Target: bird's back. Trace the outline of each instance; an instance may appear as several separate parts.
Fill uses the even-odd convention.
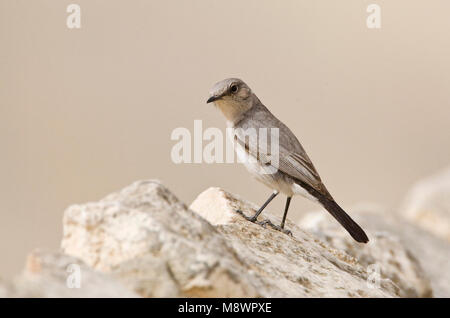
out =
[[[294,152],[299,153],[306,153],[302,146],[296,137],[288,127],[271,113],[269,109],[259,102],[250,109],[240,121],[235,124],[235,127],[244,128],[242,129],[254,128],[258,131],[259,128],[279,128],[279,138],[280,146],[285,148],[290,149]]]

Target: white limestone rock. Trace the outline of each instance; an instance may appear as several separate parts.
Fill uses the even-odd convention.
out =
[[[220,234],[205,220],[190,210],[169,191],[157,181],[139,181],[120,191],[112,194],[98,202],[72,206],[66,210],[64,218],[64,237],[61,245],[65,253],[81,258],[90,266],[96,269],[111,273],[143,296],[160,296],[173,297],[184,296],[207,297],[254,297],[263,295],[258,289],[258,279],[248,274],[248,268]]]
[[[87,266],[79,259],[65,255],[59,252],[49,252],[36,250],[28,256],[25,269],[21,275],[12,282],[11,295],[7,297],[32,297],[47,298],[62,297],[66,298],[71,297],[83,297],[87,298],[110,297],[119,298],[140,297],[136,293],[132,292],[116,279],[92,269]]]
[[[286,225],[292,232],[292,236],[273,229],[269,225],[266,229],[260,225],[249,222],[236,212],[238,210],[249,216],[255,212],[256,206],[219,188],[209,188],[197,197],[190,208],[211,222],[232,246],[254,275],[262,280],[264,289],[260,288],[263,296],[272,297],[395,297],[400,295],[399,288],[388,279],[381,279],[379,287],[375,288],[367,282],[368,275],[365,268],[352,257],[344,252],[325,244],[316,237],[302,230],[288,220]],[[270,218],[274,224],[279,224],[280,220],[267,209],[262,216]]]
[[[368,235],[370,240],[368,244],[362,246],[354,241],[336,221],[324,211],[316,211],[305,214],[299,222],[299,226],[321,238],[324,242],[353,256],[364,266],[372,265],[372,269],[379,268],[382,277],[392,280],[400,289],[399,295],[403,297],[448,297],[450,293],[450,275],[442,269],[449,268],[450,247],[443,242],[419,228],[396,216],[394,212],[385,210],[373,205],[363,204],[348,210],[349,214],[362,226]]]
[[[407,195],[399,211],[400,214],[411,222],[420,227],[441,238],[450,242],[450,168],[418,182],[413,186]]]

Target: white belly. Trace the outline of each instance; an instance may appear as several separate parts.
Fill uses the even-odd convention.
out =
[[[243,163],[246,168],[250,173],[254,177],[261,182],[273,190],[283,193],[291,197],[294,193],[293,183],[288,180],[284,180],[287,178],[283,178],[281,173],[277,172],[274,173],[273,167],[267,166],[262,165],[252,158],[249,157],[245,149],[239,143],[235,143],[235,150],[240,163]]]
[[[280,192],[288,196],[292,196],[296,194],[300,195],[313,201],[317,201],[317,199],[310,195],[307,191],[297,184],[291,179],[280,172],[273,173],[273,168],[262,165],[255,160],[250,160],[249,156],[247,152],[243,146],[239,143],[234,141],[234,137],[230,140],[233,140],[235,150],[238,158],[238,162],[243,163],[246,168],[250,173],[254,177],[261,182],[273,190]]]

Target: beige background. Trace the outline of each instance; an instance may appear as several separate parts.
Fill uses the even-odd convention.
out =
[[[224,120],[215,108],[204,103],[209,90],[216,81],[233,76],[244,79],[268,107],[294,131],[305,146],[331,192],[345,207],[361,201],[371,201],[393,207],[398,205],[411,183],[449,164],[450,152],[450,35],[450,1],[361,1],[299,1],[229,1],[192,0],[148,1],[76,0],[82,9],[82,29],[73,31],[66,27],[66,6],[73,1],[51,0],[0,0],[0,142],[2,146],[0,173],[0,276],[8,277],[21,269],[26,255],[34,247],[58,248],[61,235],[62,211],[70,204],[95,200],[138,179],[159,178],[187,204],[208,186],[220,186],[257,202],[263,202],[271,191],[247,176],[243,167],[229,164],[173,164],[170,159],[172,129],[179,127],[193,128],[193,119],[204,119],[204,127],[225,127]],[[382,29],[370,31],[366,26],[366,8],[369,3],[378,3],[382,10]],[[316,207],[298,198],[293,200],[290,217],[295,219],[304,210]],[[284,199],[278,198],[270,209],[282,209]]]

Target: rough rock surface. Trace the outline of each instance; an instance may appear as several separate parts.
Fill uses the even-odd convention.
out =
[[[450,167],[442,172],[416,183],[409,192],[400,211],[401,215],[413,223],[434,234],[450,242]]]
[[[125,286],[115,279],[90,268],[77,258],[68,256],[58,252],[54,253],[37,250],[29,254],[24,272],[12,282],[8,289],[8,294],[4,297],[47,297],[45,298],[57,297],[139,297],[139,295],[129,290]]]
[[[358,259],[359,263],[366,267],[372,265],[372,270],[378,270],[382,276],[391,279],[400,289],[400,296],[405,297],[430,297],[432,294],[430,283],[423,270],[420,264],[416,258],[397,234],[384,230],[385,227],[376,227],[384,217],[380,212],[379,208],[372,211],[377,211],[372,213],[371,213],[371,207],[361,208],[359,210],[367,213],[355,213],[356,209],[351,209],[353,218],[364,228],[370,239],[369,243],[362,246],[354,241],[342,228],[341,226],[324,211],[318,211],[305,214],[299,224],[299,225],[315,234],[319,237],[326,243],[349,254]]]
[[[244,219],[237,211],[241,211],[248,216],[253,215],[258,207],[219,188],[210,188],[199,195],[197,199],[191,204],[190,208],[200,214],[217,227],[218,231],[223,234],[254,272],[258,274],[264,281],[266,286],[271,286],[271,296],[312,297],[356,297],[399,296],[399,290],[390,280],[380,279],[380,287],[376,288],[367,282],[368,275],[365,268],[358,264],[355,259],[343,252],[335,249],[324,244],[315,237],[304,231],[288,220],[286,226],[292,231],[292,235],[288,235],[270,227],[264,228],[260,225],[252,223]],[[272,224],[280,224],[280,219],[265,210],[264,216],[269,216]]]
[[[157,181],[142,181],[134,184],[97,202],[69,207],[66,211],[64,219],[64,237],[62,246],[65,253],[81,258],[90,266],[110,273],[143,296],[248,297],[301,297],[305,296],[368,297],[394,297],[400,294],[397,286],[389,280],[381,280],[380,289],[367,284],[367,271],[353,258],[342,252],[328,246],[289,222],[289,227],[294,231],[292,236],[248,222],[234,210],[239,208],[245,213],[250,213],[252,206],[219,189],[208,189],[192,205],[193,212]]]
[[[65,253],[81,258],[90,266],[116,275],[129,286],[144,296],[166,296],[175,297],[179,296],[216,297],[250,297],[262,295],[258,289],[261,283],[249,274],[247,266],[212,225],[195,213],[191,211],[169,191],[157,181],[140,181],[118,192],[110,195],[98,202],[72,206],[66,210],[64,218],[64,237],[61,245]]]
[[[24,272],[11,282],[0,281],[0,297],[263,297],[450,297],[450,245],[442,231],[432,231],[432,223],[416,224],[422,218],[408,217],[411,222],[403,220],[402,213],[393,213],[376,207],[362,206],[350,210],[350,214],[364,227],[371,241],[366,245],[357,243],[324,211],[308,213],[297,225],[288,220],[286,226],[292,233],[279,232],[272,224],[279,224],[281,220],[266,209],[256,224],[248,221],[243,217],[252,215],[258,207],[219,188],[210,188],[199,195],[189,208],[181,202],[167,189],[157,181],[139,181],[97,202],[71,206],[66,211],[63,218],[64,232],[61,252],[43,252],[38,250],[30,254]],[[443,196],[433,196],[426,192],[428,198],[410,206],[426,206],[439,207],[431,213],[444,223],[448,221],[445,205],[423,203],[447,199]],[[75,278],[68,269],[74,265],[81,270],[80,288],[69,288],[68,280]]]
[[[431,234],[399,217],[393,212],[371,205],[360,205],[350,209],[352,217],[365,229],[368,234],[370,241],[366,246],[362,247],[349,238],[336,222],[323,211],[310,212],[300,220],[299,225],[319,237],[327,244],[344,251],[358,259],[361,264],[378,264],[382,276],[389,278],[399,286],[402,296],[409,297],[450,297],[450,272],[443,269],[450,268],[450,246],[444,241],[437,238]]]

